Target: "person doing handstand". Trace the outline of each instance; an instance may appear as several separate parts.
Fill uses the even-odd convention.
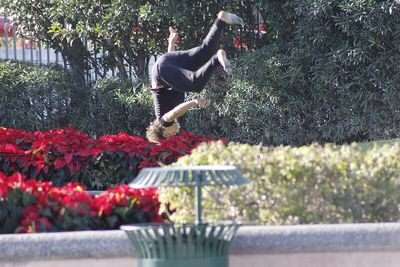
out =
[[[220,11],[209,32],[203,42],[201,46],[182,51],[175,51],[175,43],[178,35],[175,30],[170,29],[170,34],[168,52],[157,59],[152,68],[151,81],[151,90],[153,97],[156,119],[148,126],[146,134],[149,141],[157,143],[163,138],[167,138],[177,134],[180,128],[177,118],[181,116],[194,106],[205,107],[209,106],[209,101],[203,98],[195,99],[185,102],[185,92],[201,92],[210,78],[214,69],[221,67],[226,73],[230,75],[232,71],[230,63],[226,57],[225,51],[219,48],[219,44],[224,28],[227,24],[243,24],[243,20],[237,15],[223,11]]]

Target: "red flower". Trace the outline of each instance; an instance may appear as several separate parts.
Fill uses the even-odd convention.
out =
[[[56,169],[58,169],[63,168],[66,164],[66,163],[64,159],[65,158],[60,157],[59,158],[58,157],[54,163],[55,170]]]
[[[24,179],[24,177],[19,173],[15,173],[7,178],[6,183],[9,188],[17,188],[21,187],[22,183],[22,182]]]
[[[23,208],[22,213],[23,217],[28,221],[33,221],[39,218],[39,212],[36,206],[30,206],[28,207]]]
[[[28,208],[24,208],[23,211],[23,215],[24,217],[17,232],[26,233],[31,233],[38,232],[42,229],[49,230],[51,229],[52,225],[47,217],[39,217],[39,213],[35,207],[30,207]]]
[[[164,220],[164,215],[159,213],[160,205],[156,189],[137,190],[125,185],[120,185],[109,189],[104,193],[95,197],[88,194],[85,187],[75,183],[70,183],[62,187],[54,187],[51,182],[37,181],[41,179],[63,178],[66,182],[71,177],[89,166],[99,166],[99,169],[111,167],[116,171],[116,175],[130,171],[133,177],[140,168],[172,163],[180,157],[188,154],[201,143],[214,141],[214,139],[183,131],[177,136],[162,140],[160,145],[151,143],[141,137],[133,136],[121,132],[117,135],[102,136],[98,139],[92,139],[71,127],[63,129],[56,129],[45,132],[37,132],[31,134],[9,129],[0,128],[0,164],[5,162],[8,173],[15,172],[13,175],[7,176],[0,172],[0,201],[8,202],[7,193],[16,189],[19,193],[12,196],[21,196],[20,191],[23,197],[11,205],[20,205],[23,210],[23,218],[19,224],[17,231],[26,232],[47,231],[55,227],[66,230],[73,226],[75,221],[86,221],[95,224],[94,228],[111,227],[106,220],[107,216],[118,215],[118,223],[136,220],[136,209],[145,214],[140,216],[145,221],[159,222]],[[31,179],[26,179],[16,170],[30,175],[37,180]],[[74,219],[88,216],[91,220],[76,220]],[[69,221],[63,227],[63,220]]]

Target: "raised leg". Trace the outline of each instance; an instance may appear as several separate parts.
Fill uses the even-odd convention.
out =
[[[202,45],[191,49],[187,50],[172,52],[163,55],[165,61],[178,67],[192,71],[195,71],[205,64],[218,50],[219,46],[219,42],[222,36],[224,27],[225,27],[226,23],[220,19],[216,19],[206,37],[203,41]]]
[[[238,16],[234,14],[223,11],[220,11],[216,20],[215,20],[206,37],[203,41],[202,45],[188,50],[172,52],[164,55],[165,59],[168,63],[176,65],[178,67],[186,69],[191,71],[195,71],[200,68],[217,53],[219,46],[219,42],[222,36],[224,28],[228,24],[243,24],[243,20]]]

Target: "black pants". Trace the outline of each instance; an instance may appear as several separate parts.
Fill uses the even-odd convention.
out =
[[[205,86],[211,75],[213,70],[220,65],[216,53],[219,47],[219,42],[226,24],[222,20],[216,19],[204,41],[201,46],[193,48],[189,50],[172,52],[167,53],[160,57],[153,66],[152,77],[158,83],[165,87],[178,92],[200,92]]]

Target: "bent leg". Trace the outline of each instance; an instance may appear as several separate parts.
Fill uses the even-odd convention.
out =
[[[199,92],[203,90],[206,84],[210,78],[213,70],[218,66],[221,66],[216,55],[214,55],[209,61],[196,71],[191,71],[186,69],[180,68],[174,65],[170,64],[161,64],[159,71],[160,75],[159,76],[164,86],[169,87],[173,90],[181,92]]]
[[[188,50],[188,54],[191,58],[193,65],[193,70],[199,69],[202,66],[213,57],[219,48],[219,42],[221,39],[226,23],[220,19],[216,19],[206,37],[203,41],[202,45],[198,47]]]
[[[196,92],[199,92],[204,89],[204,88],[206,84],[209,80],[213,71],[216,69],[214,68],[221,66],[221,64],[219,60],[218,59],[217,55],[213,55],[210,60],[206,62],[203,66],[196,71],[194,72],[194,76],[193,83],[195,84]]]

